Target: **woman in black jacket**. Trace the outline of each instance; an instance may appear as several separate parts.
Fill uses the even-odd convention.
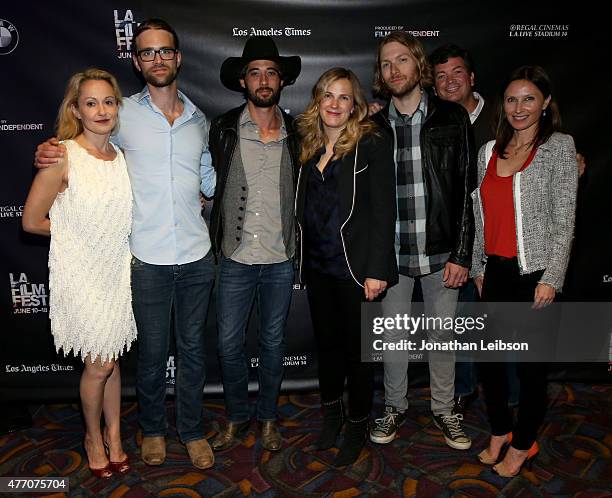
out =
[[[342,68],[333,68],[324,73],[313,88],[311,101],[305,112],[298,119],[298,130],[302,139],[301,166],[296,203],[296,212],[301,238],[301,256],[300,276],[306,284],[318,355],[320,389],[324,415],[324,427],[314,447],[321,450],[333,447],[344,422],[342,399],[345,379],[348,379],[348,416],[345,437],[333,465],[340,466],[352,463],[357,459],[366,441],[368,417],[372,407],[373,383],[373,364],[360,361],[360,330],[361,302],[377,299],[387,286],[398,281],[394,245],[396,212],[393,146],[368,118],[367,103],[359,82],[352,71]]]

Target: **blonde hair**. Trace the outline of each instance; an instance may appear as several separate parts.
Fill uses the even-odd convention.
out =
[[[330,84],[341,79],[347,79],[352,85],[354,109],[334,146],[335,157],[341,158],[355,149],[357,143],[365,135],[375,130],[376,125],[368,119],[368,104],[360,83],[356,75],[350,70],[338,67],[328,70],[322,74],[312,89],[311,101],[303,114],[297,118],[297,125],[298,131],[301,136],[301,149],[300,160],[303,165],[318,152],[325,144],[325,136],[319,110],[321,100]]]
[[[97,68],[91,68],[81,72],[74,74],[70,79],[67,85],[64,97],[59,110],[56,126],[56,132],[58,139],[63,140],[75,138],[83,132],[83,126],[81,121],[76,118],[72,110],[72,106],[78,107],[78,99],[81,87],[84,82],[92,80],[97,80],[106,81],[112,88],[118,107],[122,102],[122,96],[116,78],[108,72]]]
[[[389,34],[379,42],[376,63],[373,85],[373,95],[379,97],[387,99],[391,96],[387,86],[382,77],[381,64],[380,55],[383,47],[388,43],[395,42],[402,44],[408,49],[411,55],[416,61],[420,88],[432,87],[433,83],[433,74],[422,43],[412,35],[403,31],[394,31]]]

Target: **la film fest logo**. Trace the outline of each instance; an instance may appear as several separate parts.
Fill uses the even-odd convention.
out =
[[[127,59],[131,58],[131,54],[133,39],[133,34],[139,23],[134,21],[134,15],[130,9],[124,11],[120,10],[113,10],[114,16],[115,33],[117,48],[117,59]]]
[[[28,278],[27,274],[23,273],[14,274],[9,272],[9,278],[14,314],[25,314],[48,313],[48,294],[44,283],[31,283]]]
[[[569,24],[513,24],[509,26],[509,37],[516,38],[564,38],[568,37],[569,28]]]
[[[23,213],[24,205],[5,205],[0,207],[0,219],[15,218],[21,218]]]
[[[19,34],[17,28],[9,21],[0,18],[0,55],[6,55],[11,53],[17,47],[19,40]]]
[[[174,385],[175,383],[175,376],[176,370],[175,359],[173,355],[169,355],[167,360],[166,379],[166,384],[169,384]]]
[[[398,25],[396,26],[391,25],[387,26],[374,26],[374,38],[383,38],[392,32],[397,31],[403,31],[415,37],[440,37],[440,30],[422,29],[409,29],[403,26]]]
[[[260,36],[283,36],[288,37],[303,36],[311,36],[313,30],[302,28],[293,27],[271,28],[257,28],[252,26],[250,27],[232,27],[232,36],[235,37]]]

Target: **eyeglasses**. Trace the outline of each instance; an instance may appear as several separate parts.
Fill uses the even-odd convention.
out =
[[[157,53],[162,60],[173,60],[178,50],[173,48],[162,48],[158,50],[150,49],[144,49],[137,52],[138,57],[145,62],[153,62]]]

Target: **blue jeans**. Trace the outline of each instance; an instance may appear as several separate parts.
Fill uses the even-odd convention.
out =
[[[277,400],[283,373],[283,365],[285,344],[284,333],[291,298],[294,274],[293,265],[291,260],[280,263],[247,265],[223,257],[220,266],[217,296],[218,345],[227,415],[229,421],[237,423],[245,422],[250,419],[248,399],[249,366],[247,359],[245,342],[247,325],[253,301],[257,300],[259,319],[258,341],[259,345],[259,363],[258,367],[259,393],[257,403],[257,419],[261,421],[277,420]]]
[[[132,258],[132,292],[133,308],[138,330],[138,359],[136,385],[139,408],[139,422],[144,436],[164,436],[167,431],[166,413],[164,404],[166,391],[166,370],[171,332],[171,318],[174,311],[174,327],[177,354],[176,399],[176,429],[183,443],[204,438],[202,411],[202,397],[205,375],[204,333],[209,301],[213,286],[215,273],[212,255],[210,251],[205,257],[197,261],[181,265],[155,265],[144,263],[136,258]]]

